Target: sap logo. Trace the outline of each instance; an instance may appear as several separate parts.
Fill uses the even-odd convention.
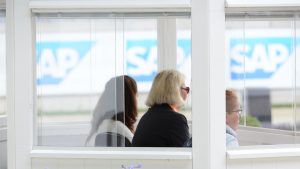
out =
[[[245,78],[248,79],[259,79],[270,78],[287,60],[291,55],[293,48],[293,39],[289,38],[251,38],[241,39],[232,38],[230,41],[230,64],[231,80],[240,80]]]
[[[157,41],[155,40],[128,40],[126,43],[127,47],[126,48],[126,55],[127,61],[126,65],[127,73],[138,81],[152,81],[154,77],[157,72]],[[184,60],[191,56],[191,44],[190,40],[186,39],[181,39],[179,40],[178,41],[178,47],[177,49],[179,64],[177,67],[183,66],[180,64],[184,63]]]
[[[58,84],[62,82],[65,77],[74,69],[83,58],[86,54],[91,48],[94,43],[90,41],[68,42],[64,42],[58,41],[60,42],[41,42],[37,43],[36,49],[37,57],[37,84],[40,85]]]
[[[126,44],[127,56],[127,64],[126,62],[127,69],[127,73],[130,75],[138,81],[151,81],[155,75],[157,70],[157,41],[155,40],[128,40]]]

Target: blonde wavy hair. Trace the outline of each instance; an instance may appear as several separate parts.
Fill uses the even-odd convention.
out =
[[[151,107],[156,104],[164,104],[162,103],[170,104],[174,104],[178,106],[182,106],[184,105],[184,101],[181,94],[181,88],[185,83],[185,77],[183,74],[176,70],[163,70],[157,74],[154,80],[148,96],[145,103],[147,106]]]

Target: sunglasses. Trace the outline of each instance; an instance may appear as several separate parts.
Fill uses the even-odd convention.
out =
[[[181,87],[181,89],[185,90],[187,93],[188,94],[190,92],[190,88],[188,87]]]

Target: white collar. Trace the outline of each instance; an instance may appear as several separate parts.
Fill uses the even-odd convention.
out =
[[[129,130],[127,126],[124,125],[124,123],[115,120],[107,119],[108,120],[104,120],[99,127],[96,133],[96,135],[100,133],[109,132],[117,133],[122,135],[126,137],[131,142],[133,137],[133,133]]]
[[[100,133],[111,132],[119,134],[126,137],[131,143],[133,138],[133,133],[129,130],[125,124],[119,121],[108,119],[104,120],[103,120],[101,124],[98,128],[97,132],[94,133],[90,139],[90,140],[87,144],[87,146],[94,146],[95,144],[95,140],[96,136]]]

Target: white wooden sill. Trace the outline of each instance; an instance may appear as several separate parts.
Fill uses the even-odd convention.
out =
[[[57,158],[80,159],[134,159],[157,160],[170,160],[174,159],[183,160],[188,160],[192,159],[192,149],[190,148],[132,148],[107,148],[109,147],[103,148],[63,148],[65,149],[52,148],[46,147],[48,148],[41,148],[35,149],[31,151],[31,158]]]
[[[228,149],[227,152],[227,159],[232,160],[244,159],[271,158],[291,157],[300,157],[300,145],[270,145],[266,146],[264,145],[262,146],[249,146],[241,147],[234,149]]]
[[[140,1],[132,0],[100,0],[102,1],[96,0],[31,0],[29,4],[29,8],[34,12],[38,13],[42,13],[47,12],[45,13],[68,12],[126,12],[175,12],[182,11],[189,12],[191,8],[190,6],[190,2],[185,0],[150,0],[152,1],[146,0],[138,0]]]

